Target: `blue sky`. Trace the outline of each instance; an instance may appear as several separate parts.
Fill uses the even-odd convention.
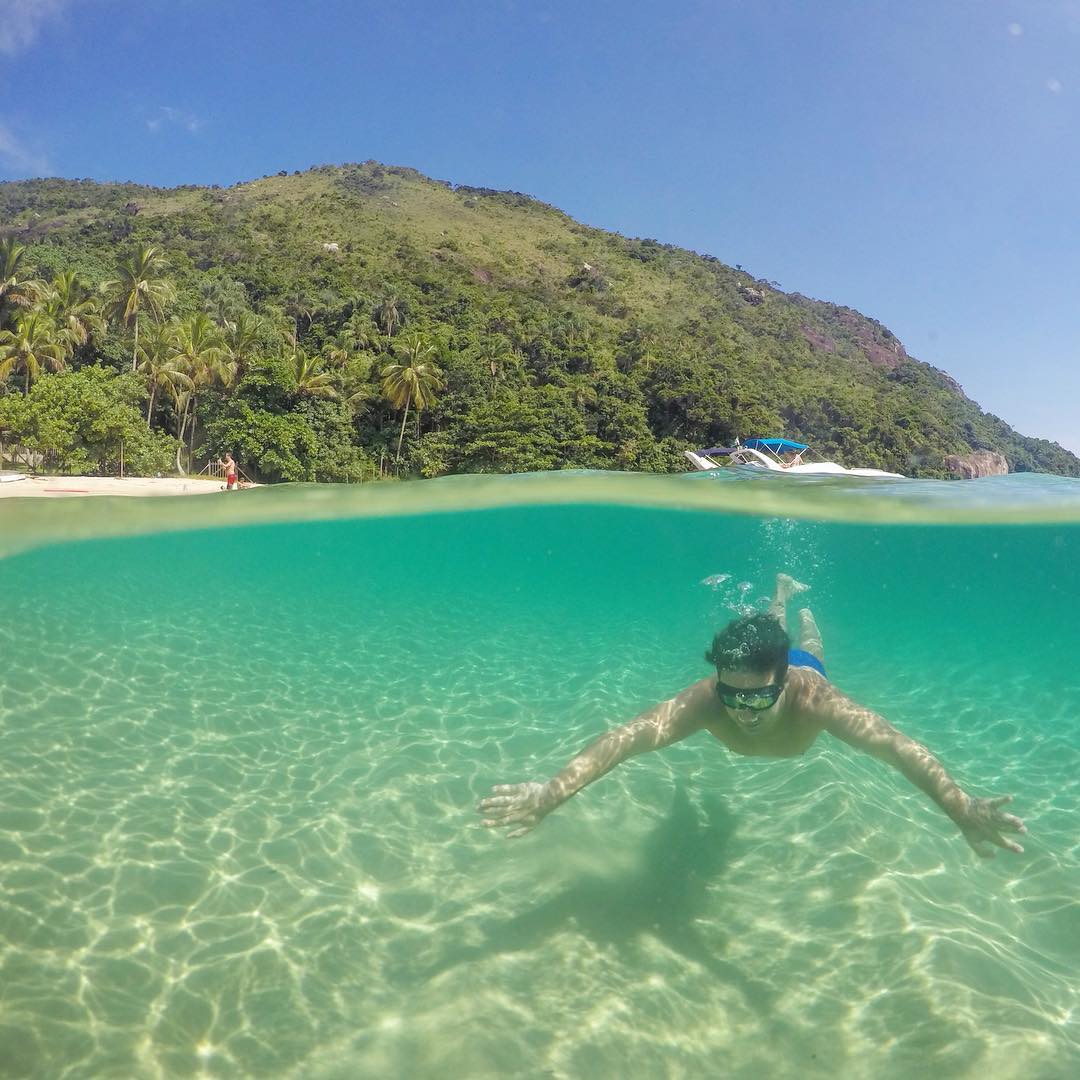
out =
[[[287,169],[376,158],[446,180],[529,192],[592,225],[684,245],[811,296],[852,306],[890,326],[914,355],[950,372],[974,399],[1024,432],[1080,447],[1080,0],[576,0],[381,0],[307,0],[0,0],[0,179],[54,175],[161,184],[229,183]]]

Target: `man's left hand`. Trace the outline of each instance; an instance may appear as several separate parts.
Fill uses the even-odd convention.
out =
[[[980,857],[991,858],[995,856],[994,846],[1019,854],[1024,850],[1021,845],[1001,834],[1008,832],[1025,833],[1026,829],[1023,821],[1014,815],[1003,813],[999,808],[1012,801],[1012,795],[992,798],[968,798],[965,807],[954,817],[968,843]]]

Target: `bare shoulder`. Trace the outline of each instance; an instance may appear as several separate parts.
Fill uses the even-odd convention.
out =
[[[687,687],[672,698],[660,703],[651,711],[669,739],[675,740],[683,738],[704,727],[713,717],[716,705],[714,689],[715,679],[705,678]]]
[[[888,744],[898,733],[884,718],[865,706],[861,705],[819,674],[811,670],[800,669],[793,673],[793,706],[803,721],[857,747],[873,752],[877,747]]]
[[[836,714],[845,712],[852,703],[849,698],[824,676],[811,668],[794,668],[789,670],[787,685],[788,708],[799,720],[816,724],[819,729],[826,728]]]
[[[690,716],[696,716],[700,714],[703,719],[707,719],[716,710],[717,700],[715,691],[716,681],[714,677],[706,677],[691,685],[679,693],[673,700],[683,710]]]

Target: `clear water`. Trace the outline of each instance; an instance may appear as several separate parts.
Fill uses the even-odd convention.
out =
[[[1080,1074],[1080,667],[1080,482],[1028,476],[965,484],[882,485],[563,475],[332,490],[299,488],[173,500],[0,500],[0,1068],[3,1077],[895,1077],[1064,1078]],[[932,749],[974,795],[1012,793],[1029,829],[1025,855],[978,861],[947,818],[898,774],[825,736],[800,760],[737,759],[706,734],[622,765],[515,842],[478,826],[473,806],[492,784],[547,777],[597,734],[707,674],[701,652],[742,596],[756,602],[782,569],[809,583],[833,681]]]

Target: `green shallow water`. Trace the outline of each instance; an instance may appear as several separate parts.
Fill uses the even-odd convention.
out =
[[[1080,865],[1079,482],[1024,476],[991,484],[787,485],[746,479],[556,476],[350,489],[294,488],[185,500],[0,500],[0,734],[0,1075],[37,1077],[270,1076],[309,1077],[898,1077],[1063,1078],[1080,1073]],[[1012,792],[1029,828],[1024,855],[977,861],[946,817],[897,773],[825,737],[797,761],[736,759],[706,734],[622,765],[516,842],[477,827],[472,804],[495,783],[547,777],[595,735],[708,673],[700,654],[736,605],[764,597],[780,569],[808,581],[832,680],[934,750],[965,789],[980,795]]]

